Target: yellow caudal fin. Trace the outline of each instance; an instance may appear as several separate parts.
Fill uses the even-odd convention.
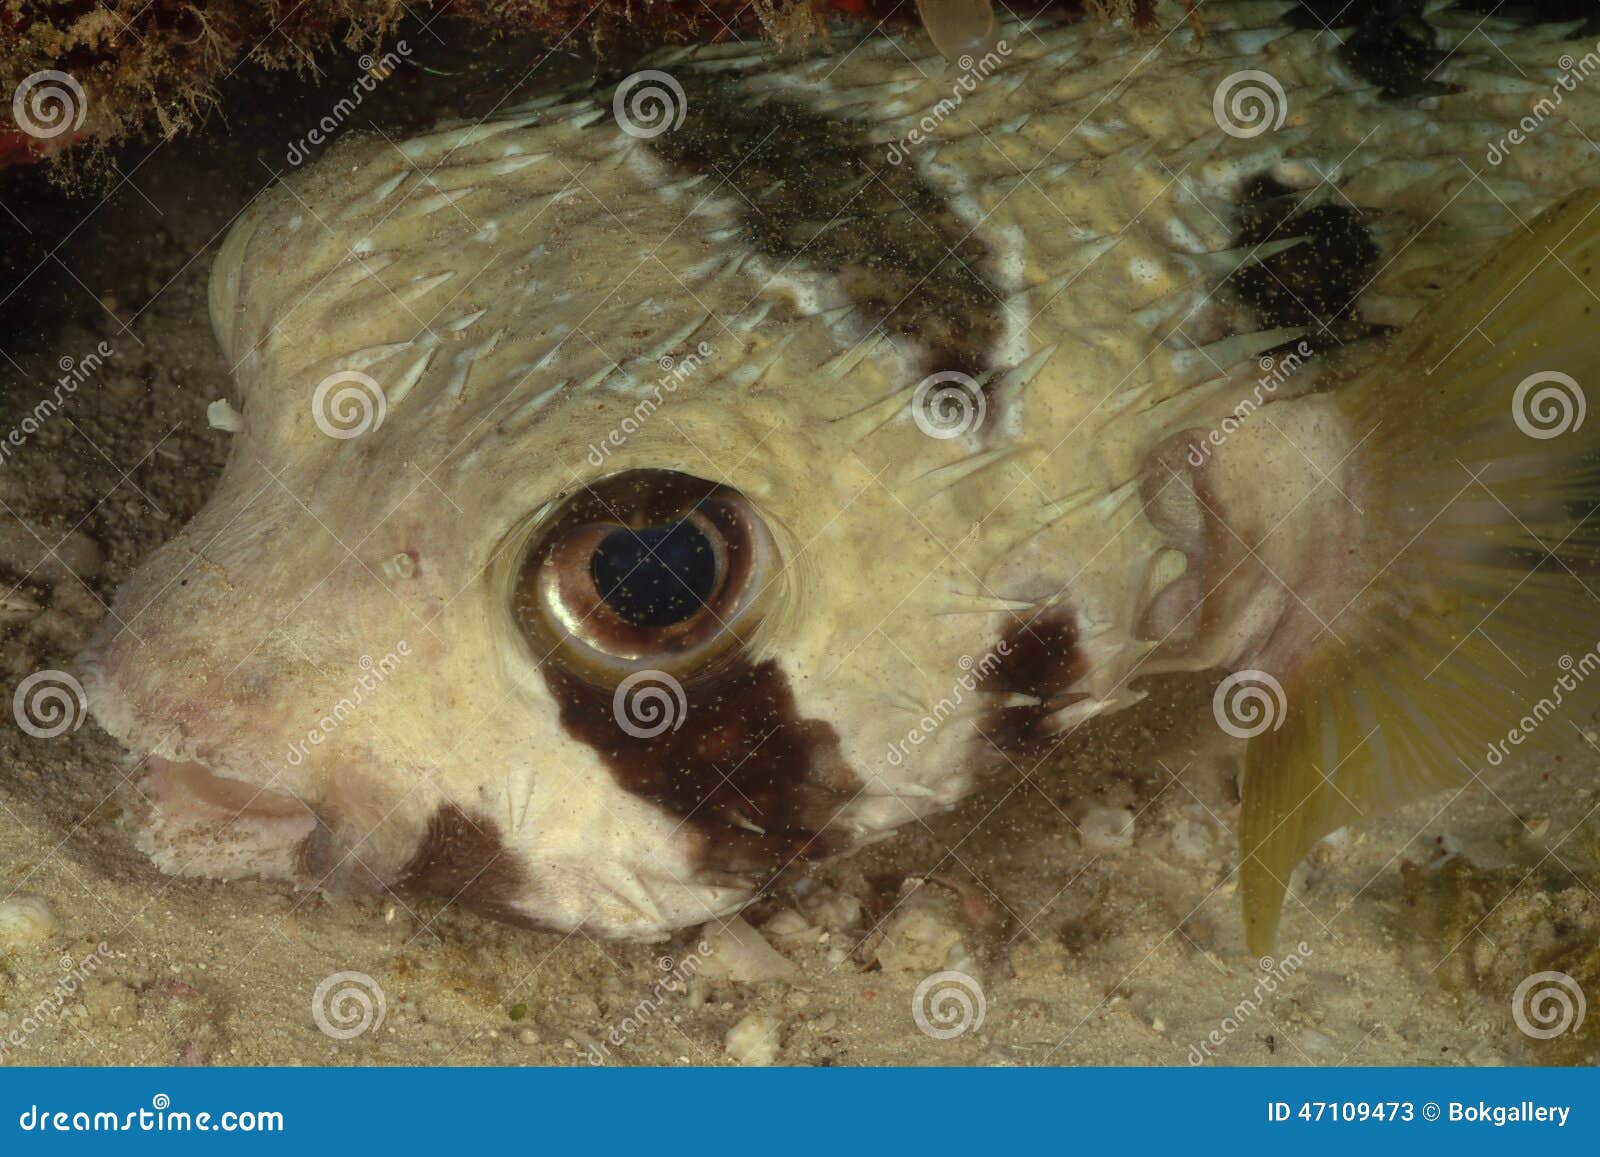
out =
[[[1246,929],[1252,952],[1265,953],[1272,944],[1290,874],[1317,840],[1341,827],[1525,759],[1531,748],[1570,745],[1600,694],[1600,415],[1587,415],[1589,400],[1600,401],[1600,192],[1590,190],[1545,213],[1462,285],[1435,302],[1340,399],[1360,447],[1368,537],[1364,585],[1339,620],[1337,639],[1326,634],[1282,687],[1282,719],[1249,742],[1240,843]]]

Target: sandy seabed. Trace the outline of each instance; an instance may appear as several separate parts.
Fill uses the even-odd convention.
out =
[[[165,878],[135,851],[117,819],[129,758],[90,721],[53,738],[25,734],[8,711],[0,728],[0,902],[0,1064],[723,1064],[767,1060],[800,1065],[959,1064],[1575,1064],[1600,1056],[1600,1011],[1547,1040],[1526,1031],[1537,973],[1563,973],[1579,992],[1600,993],[1599,755],[1591,732],[1565,759],[1498,769],[1494,776],[1324,843],[1298,872],[1273,960],[1246,955],[1234,868],[1238,751],[1218,743],[1206,679],[1155,682],[1148,702],[1075,737],[1043,766],[1026,766],[950,813],[782,885],[745,914],[767,945],[701,955],[696,931],[657,945],[618,944],[518,929],[406,892],[349,900],[267,884]],[[0,465],[0,687],[8,704],[25,677],[72,664],[120,581],[203,504],[222,467],[229,436],[207,426],[206,404],[231,392],[205,313],[209,263],[231,219],[272,176],[339,87],[243,74],[205,133],[98,157],[98,176],[65,191],[41,168],[0,171],[7,253],[0,263],[1,430],[19,429],[67,371],[103,347],[111,352]],[[515,44],[406,73],[342,132],[373,118],[392,135],[428,122],[428,107],[469,108],[519,50]]]

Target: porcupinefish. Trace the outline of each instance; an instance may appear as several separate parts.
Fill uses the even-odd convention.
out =
[[[1270,945],[1290,872],[1317,840],[1345,824],[1454,785],[1573,729],[1531,703],[1570,713],[1594,664],[1598,422],[1583,422],[1585,388],[1599,379],[1599,51],[1593,26],[1503,22],[1443,3],[1387,37],[1320,25],[1327,6],[1253,1],[1161,10],[1158,31],[1046,19],[1003,24],[998,39],[947,63],[911,37],[875,35],[788,61],[737,44],[667,51],[630,75],[405,139],[352,136],[260,197],[230,230],[211,275],[210,317],[237,384],[212,415],[235,434],[227,467],[207,506],[128,580],[82,665],[94,717],[141,758],[127,813],[141,847],[168,873],[356,888],[409,884],[514,919],[612,937],[651,938],[737,910],[787,868],[856,847],[957,802],[998,769],[1043,761],[1065,733],[1138,699],[1147,675],[1217,670],[1219,720],[1247,743],[1238,848],[1249,943]]]

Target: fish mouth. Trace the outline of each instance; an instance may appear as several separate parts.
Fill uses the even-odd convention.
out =
[[[303,792],[324,786],[304,768],[253,761],[250,749],[201,724],[204,706],[174,690],[170,679],[148,679],[135,653],[101,644],[80,654],[79,667],[91,713],[100,726],[129,753],[119,821],[128,841],[165,875],[194,879],[258,880],[345,895],[364,895],[395,888],[432,896],[520,925],[568,932],[581,928],[604,938],[655,940],[681,928],[730,914],[747,903],[760,881],[699,871],[691,846],[641,850],[636,841],[600,848],[577,839],[529,848],[509,839],[487,813],[456,808],[447,796],[419,798],[414,810],[385,807],[372,777],[375,766],[347,751],[336,767],[344,788],[329,795]]]
[[[135,843],[162,871],[173,875],[228,879],[251,878],[297,880],[302,876],[303,852],[319,823],[315,813],[297,796],[216,773],[204,764],[149,755],[143,758],[144,774],[131,786],[123,819],[135,832]]]
[[[125,648],[117,640],[113,620],[108,620],[78,659],[90,714],[137,762],[122,792],[122,824],[132,832],[135,845],[167,874],[222,879],[248,878],[301,879],[302,850],[319,823],[315,813],[294,793],[229,775],[194,749],[192,732],[180,724],[165,726],[156,723],[165,708],[178,708],[168,680],[140,679]]]

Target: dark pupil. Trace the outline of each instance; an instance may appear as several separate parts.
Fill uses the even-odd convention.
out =
[[[711,594],[716,575],[714,554],[704,534],[693,523],[681,522],[667,528],[617,529],[601,541],[591,557],[591,573],[597,590],[612,610],[632,625],[650,628],[667,627],[697,614]]]

